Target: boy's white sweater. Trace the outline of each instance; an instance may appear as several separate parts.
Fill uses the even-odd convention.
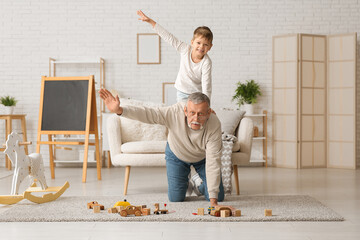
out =
[[[181,58],[180,63],[180,68],[176,79],[175,86],[176,89],[182,92],[189,94],[196,92],[201,92],[205,94],[211,99],[212,87],[212,77],[211,73],[212,69],[212,63],[210,58],[206,53],[200,62],[194,63],[191,58],[191,54],[192,50],[191,46],[179,40],[157,23],[154,27],[155,32],[166,42],[173,46],[180,54]]]

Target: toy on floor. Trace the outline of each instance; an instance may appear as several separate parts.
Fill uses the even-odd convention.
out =
[[[159,203],[155,203],[154,205],[155,207],[154,214],[158,214],[156,215],[161,214],[167,214],[168,212],[168,210],[164,209],[160,210],[159,207]],[[166,204],[163,205],[166,207]]]
[[[134,214],[136,216],[140,216],[142,215],[142,211],[141,206],[136,206],[130,205],[128,206],[124,209],[120,211],[120,215],[123,217],[127,217],[126,216]]]
[[[198,215],[204,215],[204,208],[198,208],[197,216]]]
[[[221,210],[220,213],[220,217],[225,218],[226,217],[230,217],[231,213],[231,211],[229,210]]]
[[[108,213],[118,213],[117,209],[114,207],[108,209]]]
[[[211,211],[216,209],[214,208],[216,207],[210,206],[208,208],[208,213],[210,216]]]
[[[240,217],[241,215],[241,210],[237,209],[233,211],[232,214],[232,215],[236,217]]]
[[[272,210],[270,209],[265,209],[264,212],[265,216],[272,216]]]
[[[43,203],[53,201],[62,195],[69,186],[69,184],[67,181],[62,187],[48,187],[45,179],[43,161],[41,155],[37,153],[33,153],[26,156],[23,145],[32,143],[22,143],[22,138],[16,133],[12,132],[8,137],[6,144],[6,148],[4,153],[6,153],[15,167],[12,182],[11,195],[6,195],[0,196],[0,204],[14,204],[20,201],[25,198],[35,203]],[[23,180],[29,176],[32,183],[30,187],[22,194],[18,195],[19,187]],[[41,197],[33,195],[34,192],[56,192],[54,193],[49,193],[45,194]],[[41,185],[37,188],[36,181]]]
[[[99,203],[97,201],[93,201],[88,203],[87,204],[87,209],[93,209],[93,207],[96,203],[97,204]]]
[[[143,208],[142,209],[142,214],[143,216],[150,215],[150,210],[151,212],[150,208],[145,208],[147,207]]]
[[[113,207],[116,207],[121,206],[126,207],[130,205],[131,205],[125,198],[123,201],[119,201],[115,203]]]
[[[220,217],[221,213],[221,211],[226,210],[229,212],[227,213],[224,212],[223,214],[227,214],[223,216],[226,216],[228,213],[228,216],[232,216],[232,212],[230,208],[228,207],[222,206],[220,207],[215,207],[215,209],[211,210],[210,215],[218,217]]]

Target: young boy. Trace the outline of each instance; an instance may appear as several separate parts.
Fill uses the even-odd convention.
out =
[[[197,92],[201,92],[207,95],[210,100],[212,89],[212,78],[211,74],[212,68],[212,63],[210,58],[206,53],[211,50],[212,45],[213,35],[210,29],[204,26],[198,28],[194,31],[194,35],[190,45],[189,45],[179,40],[153,20],[145,15],[140,9],[137,13],[140,17],[139,20],[145,21],[151,24],[156,33],[165,41],[174,47],[181,55],[180,68],[176,79],[175,86],[177,90],[177,102],[186,100],[191,93]]]

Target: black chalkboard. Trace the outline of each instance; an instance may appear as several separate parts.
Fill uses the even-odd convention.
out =
[[[85,131],[86,125],[87,104],[88,98],[88,94],[89,80],[66,80],[64,81],[45,81],[44,83],[43,104],[41,130],[44,131]]]

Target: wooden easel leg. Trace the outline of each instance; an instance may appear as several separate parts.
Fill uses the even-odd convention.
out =
[[[235,181],[236,192],[238,196],[240,193],[239,186],[238,171],[238,167],[237,165],[233,165],[233,170]]]
[[[51,178],[54,179],[55,179],[54,163],[53,153],[53,149],[51,144],[49,144],[49,152],[50,162]],[[49,142],[52,142],[52,135],[48,135],[48,138]]]
[[[82,182],[84,183],[86,182],[87,174],[87,164],[88,154],[89,138],[89,134],[87,133],[85,137],[85,141],[84,154],[83,165],[83,169]]]

